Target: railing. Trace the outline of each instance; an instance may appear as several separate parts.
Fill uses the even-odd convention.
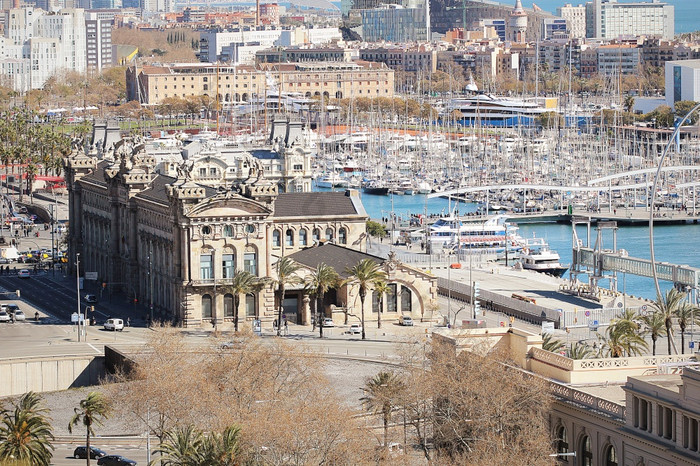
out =
[[[607,415],[620,422],[625,422],[626,412],[626,406],[618,403],[613,402],[555,382],[550,382],[550,388],[555,397],[562,399],[562,400],[584,406]]]
[[[558,311],[550,309],[534,304],[515,299],[485,290],[480,290],[478,299],[482,308],[502,313],[538,325],[544,322],[554,322],[556,328],[560,328],[560,315]],[[438,293],[456,300],[471,303],[472,290],[470,285],[453,281],[438,277]]]

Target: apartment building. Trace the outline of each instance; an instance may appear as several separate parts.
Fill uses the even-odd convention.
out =
[[[571,4],[566,4],[563,6],[557,8],[557,16],[558,16],[566,20],[570,37],[575,38],[586,38],[586,6],[581,4],[575,6]]]
[[[87,66],[90,71],[100,72],[104,69],[113,66],[112,45],[112,20],[99,18],[96,13],[87,13],[85,22],[86,36],[86,44]]]
[[[437,70],[437,50],[413,49],[392,48],[378,47],[376,48],[364,48],[359,51],[360,59],[370,61],[384,63],[390,68],[394,70],[414,73],[417,72],[433,72]]]
[[[597,48],[597,65],[598,73],[606,75],[630,74],[634,74],[639,71],[640,59],[640,49],[636,46],[624,44],[611,44],[609,45],[603,45]]]
[[[667,39],[674,38],[674,6],[657,1],[647,2],[638,1],[634,2],[619,2],[615,0],[594,0],[586,4],[587,12],[587,19],[590,23],[587,37],[591,37],[611,40],[623,36],[654,36]]]

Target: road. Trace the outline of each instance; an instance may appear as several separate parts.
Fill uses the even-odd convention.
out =
[[[110,454],[118,454],[135,461],[140,465],[147,465],[147,454],[144,439],[111,439],[107,442],[101,442],[100,439],[94,439],[91,445],[101,449]],[[81,466],[85,464],[86,460],[73,458],[73,454],[75,447],[85,445],[85,438],[68,443],[56,443],[52,463],[50,464],[58,466]],[[90,463],[95,466],[98,462],[94,460]],[[152,441],[152,447],[156,444]]]

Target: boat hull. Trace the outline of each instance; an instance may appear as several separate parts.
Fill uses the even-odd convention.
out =
[[[528,270],[532,270],[541,273],[552,275],[558,277],[560,277],[564,275],[568,269],[568,267],[560,267],[538,268],[531,268],[523,265],[523,269]]]

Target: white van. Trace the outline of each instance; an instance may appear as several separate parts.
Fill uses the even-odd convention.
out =
[[[119,331],[123,331],[124,327],[124,322],[122,319],[110,318],[104,324],[104,330]]]

